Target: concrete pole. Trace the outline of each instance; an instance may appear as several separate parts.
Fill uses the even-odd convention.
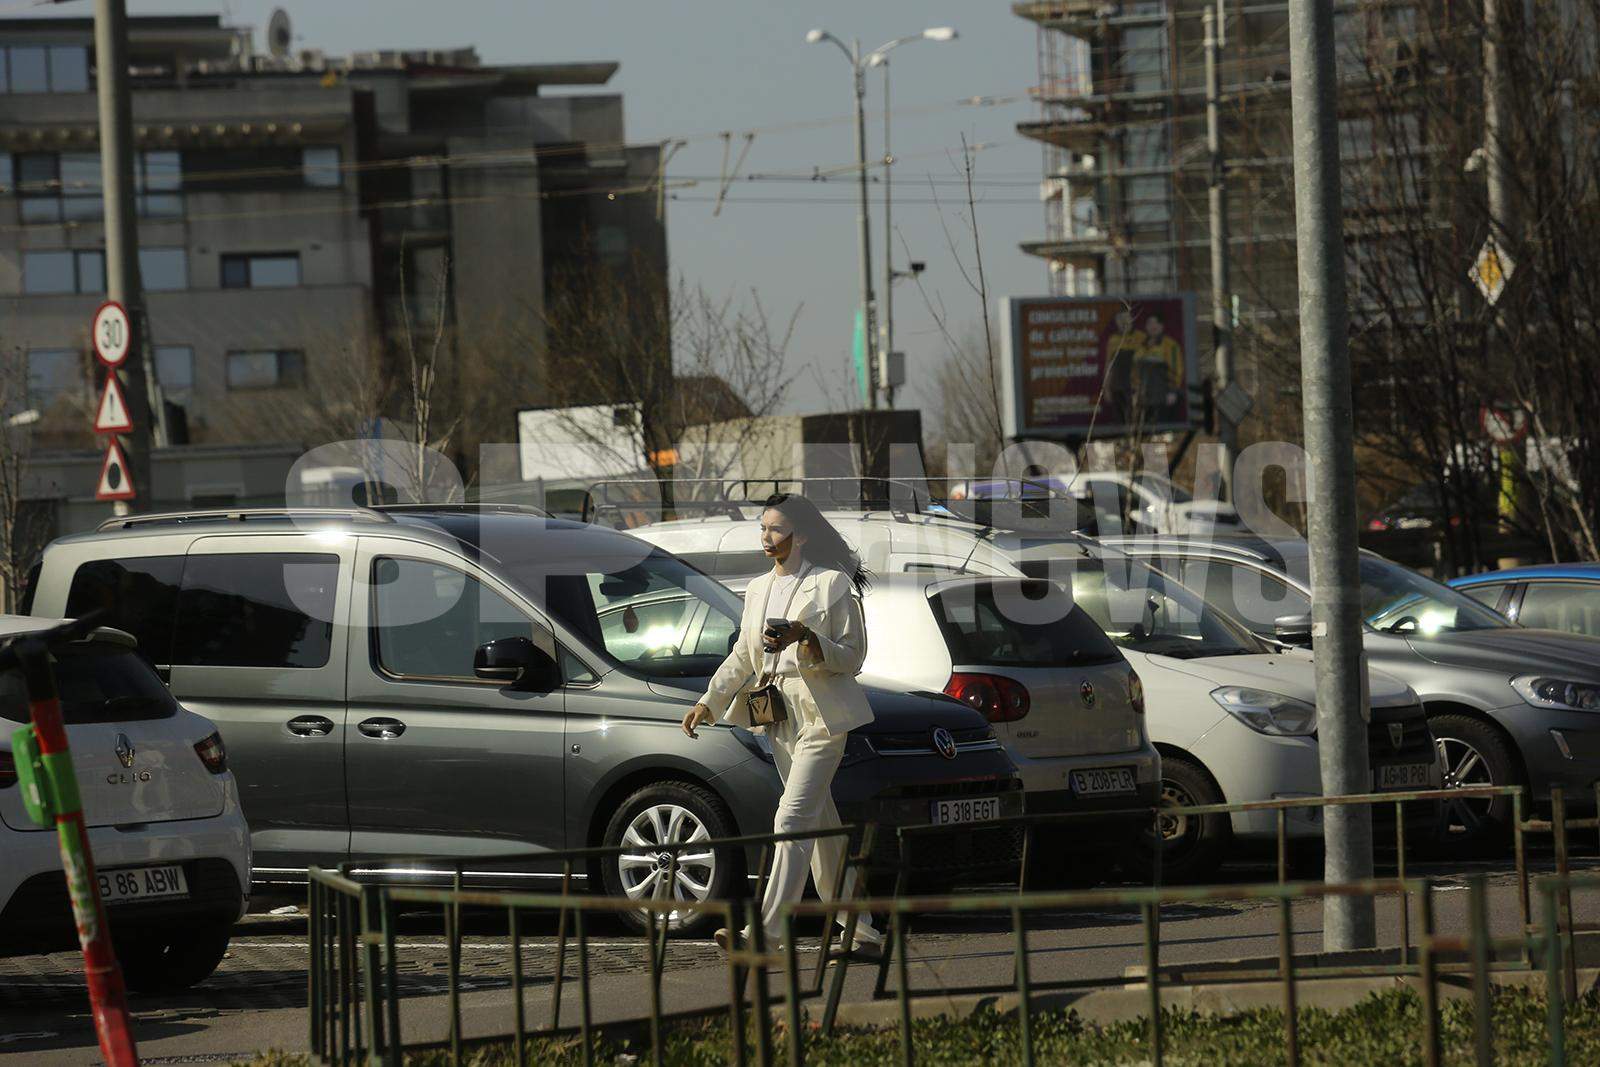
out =
[[[882,337],[878,375],[884,391],[885,407],[891,410],[894,406],[894,388],[889,377],[889,364],[893,350],[893,232],[891,216],[892,190],[892,157],[890,145],[890,73],[887,53],[879,59],[883,72],[884,102],[884,143],[883,147],[884,179],[884,236],[885,283],[883,300]]]
[[[1484,35],[1483,44],[1485,131],[1483,149],[1486,167],[1486,203],[1489,219],[1489,234],[1503,254],[1510,245],[1512,220],[1508,187],[1503,123],[1509,112],[1501,53],[1505,25],[1498,0],[1483,0]],[[1501,489],[1497,499],[1498,531],[1504,535],[1513,532],[1517,508],[1516,489],[1517,453],[1511,446],[1501,446],[1498,450]],[[1502,344],[1506,341],[1504,312],[1496,308],[1494,322]],[[1501,567],[1520,565],[1524,561],[1512,556],[1503,556],[1495,562]]]
[[[1304,436],[1309,466],[1309,529],[1321,782],[1325,795],[1364,793],[1370,789],[1363,677],[1364,664],[1359,587],[1351,372],[1347,344],[1347,311],[1336,105],[1333,0],[1288,0]],[[1336,806],[1325,809],[1326,882],[1345,883],[1371,878],[1373,870],[1371,814],[1367,806]],[[1375,916],[1372,898],[1330,897],[1324,902],[1324,949],[1332,952],[1375,946]]]
[[[1221,41],[1218,13],[1208,6],[1203,13],[1207,107],[1207,137],[1210,160],[1209,207],[1212,294],[1212,322],[1215,359],[1213,398],[1218,398],[1234,378],[1229,267],[1230,237],[1226,197],[1226,170],[1220,126],[1220,79],[1218,67]],[[1221,500],[1232,500],[1233,463],[1237,447],[1237,427],[1218,410],[1216,414],[1221,480],[1218,488]]]
[[[128,312],[132,333],[129,353],[121,369],[125,397],[133,427],[122,440],[136,497],[128,503],[135,512],[147,507],[152,499],[151,466],[152,443],[165,444],[156,384],[146,365],[148,334],[138,257],[137,215],[134,192],[132,126],[127,54],[127,20],[124,0],[94,0],[96,69],[106,245],[105,258],[108,299],[121,303]]]
[[[878,370],[875,307],[872,278],[869,212],[867,155],[864,104],[865,84],[859,40],[854,40],[851,56],[855,101],[855,119],[859,181],[859,209],[858,213],[861,299],[863,320],[863,340],[867,373],[873,379],[868,388],[869,408],[875,410],[878,405]]]

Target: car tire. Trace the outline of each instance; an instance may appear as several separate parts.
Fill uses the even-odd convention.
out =
[[[1161,860],[1161,879],[1163,883],[1202,883],[1211,879],[1220,868],[1231,840],[1231,822],[1225,813],[1200,816],[1161,816],[1160,823],[1164,844]],[[1210,776],[1199,763],[1187,758],[1163,752],[1161,762],[1161,805],[1166,806],[1192,806],[1224,803],[1224,798]],[[1136,844],[1126,849],[1123,856],[1123,868],[1136,879],[1148,882],[1155,878],[1155,834],[1147,830],[1137,836]]]
[[[602,858],[600,865],[602,884],[607,895],[638,897],[655,892],[665,873],[665,853],[652,852],[651,846],[659,843],[714,839],[736,836],[736,825],[721,800],[706,787],[683,782],[665,781],[639,788],[620,803],[607,821],[603,837],[604,846],[639,845],[640,852]],[[742,859],[737,850],[680,851],[681,868],[672,891],[676,899],[725,901],[741,886],[744,875]],[[685,935],[703,934],[721,923],[715,914],[688,915],[674,912],[669,920],[669,930]],[[646,931],[645,912],[620,912],[622,922],[637,933]]]
[[[226,954],[233,927],[231,920],[198,927],[186,927],[154,932],[138,932],[116,942],[116,950],[126,986],[130,991],[140,993],[159,993],[185,990],[203,981],[213,973]]]
[[[1512,786],[1520,782],[1515,759],[1502,737],[1494,728],[1474,718],[1458,714],[1440,714],[1428,719],[1444,771],[1444,789],[1472,785]],[[1486,801],[1444,801],[1438,840],[1447,853],[1476,853],[1500,849],[1510,839],[1514,809],[1511,797],[1502,796]]]

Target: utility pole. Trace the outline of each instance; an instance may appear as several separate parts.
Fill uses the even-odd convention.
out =
[[[880,365],[877,370],[878,380],[883,390],[886,408],[894,408],[894,386],[890,378],[889,365],[893,350],[893,231],[891,217],[893,159],[890,146],[890,125],[891,121],[889,63],[887,56],[880,54],[878,62],[883,68],[884,110],[883,180],[884,186],[884,241],[885,282],[883,291],[882,342],[880,350]]]
[[[867,374],[872,380],[867,391],[870,410],[878,408],[878,368],[875,302],[872,285],[866,133],[864,111],[865,73],[863,69],[859,38],[852,41],[851,59],[853,68],[859,195],[858,211],[860,272],[863,336]]]
[[[1352,388],[1349,352],[1336,101],[1333,0],[1288,0],[1304,438],[1309,470],[1309,539],[1321,786],[1328,797],[1369,791],[1367,725],[1370,714],[1363,697],[1363,656],[1357,540]],[[1326,883],[1337,884],[1370,879],[1373,869],[1370,808],[1361,804],[1325,808]],[[1371,897],[1330,896],[1324,900],[1324,949],[1333,952],[1375,945],[1375,910]]]
[[[152,444],[165,444],[164,417],[155,380],[147,369],[148,333],[138,256],[137,214],[134,191],[131,104],[127,55],[127,22],[125,0],[94,0],[96,68],[106,244],[105,258],[108,299],[122,304],[128,314],[132,333],[129,354],[119,371],[123,379],[125,399],[133,426],[123,441],[136,498],[118,505],[119,514],[126,505],[136,512],[152,501],[151,456]]]
[[[1489,218],[1489,237],[1503,257],[1510,245],[1512,224],[1508,186],[1503,124],[1509,112],[1501,55],[1505,26],[1500,7],[1501,0],[1483,0],[1484,128],[1483,152],[1486,166],[1486,202]],[[1498,450],[1501,489],[1497,503],[1499,533],[1512,533],[1516,516],[1516,479],[1517,455],[1513,447],[1504,444]],[[1505,315],[1496,302],[1493,321],[1500,345],[1507,344]],[[1508,556],[1496,561],[1501,567],[1518,565],[1524,561]]]
[[[1219,444],[1220,496],[1224,501],[1233,499],[1233,463],[1237,447],[1237,428],[1216,403],[1233,379],[1233,356],[1229,264],[1230,238],[1227,209],[1226,170],[1220,125],[1220,77],[1218,68],[1225,23],[1220,9],[1222,0],[1217,0],[1218,11],[1208,6],[1203,12],[1207,106],[1207,137],[1210,160],[1209,207],[1212,296],[1212,319],[1215,366],[1212,392]]]

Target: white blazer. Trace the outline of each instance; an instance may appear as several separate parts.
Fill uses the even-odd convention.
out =
[[[830,734],[841,734],[872,722],[874,716],[864,690],[856,680],[868,649],[863,613],[848,576],[835,568],[813,567],[801,579],[787,613],[789,618],[804,623],[816,636],[821,658],[812,656],[806,643],[800,646],[797,656],[806,702]],[[712,678],[702,703],[722,722],[752,728],[744,696],[754,687],[764,662],[761,635],[766,623],[762,613],[774,572],[770,571],[752,580],[747,589],[738,641]],[[790,708],[791,717],[802,710]]]

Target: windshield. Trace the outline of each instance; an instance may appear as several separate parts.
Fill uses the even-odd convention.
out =
[[[1460,592],[1379,556],[1363,554],[1359,562],[1362,614],[1365,625],[1380,631],[1427,638],[1442,632],[1458,632],[1510,627],[1509,620]],[[1304,587],[1310,588],[1308,557],[1300,556],[1285,560],[1284,569]]]
[[[561,561],[559,574],[552,565],[534,561],[509,566],[509,576],[556,617],[629,672],[651,678],[671,679],[710,676],[732,649],[739,627],[741,604],[726,588],[674,556],[656,550],[641,560],[636,556]]]
[[[167,718],[175,714],[177,707],[171,694],[154,670],[133,650],[106,640],[64,646],[52,653],[63,720],[67,725],[145,720]],[[27,690],[20,670],[0,671],[0,718],[21,724],[30,722]]]
[[[1117,645],[1144,653],[1186,659],[1230,655],[1254,655],[1269,650],[1246,629],[1185,587],[1149,567],[1127,557],[1098,558],[1073,556],[1023,562],[1022,569],[1031,575],[1061,581],[1070,578],[1074,602],[1096,622]]]

